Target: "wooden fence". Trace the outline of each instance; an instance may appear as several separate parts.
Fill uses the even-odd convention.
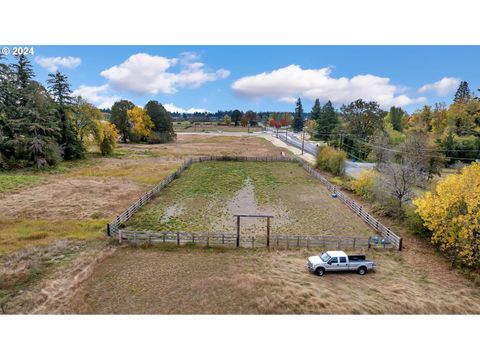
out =
[[[170,244],[177,245],[194,244],[202,246],[222,246],[237,247],[236,234],[226,233],[196,232],[156,232],[137,230],[119,230],[117,235],[119,243],[139,246],[143,245]],[[348,237],[332,236],[280,235],[272,234],[269,248],[283,248],[287,249],[300,248],[345,249],[391,248],[392,244],[386,243],[373,238],[359,237]],[[238,246],[241,247],[251,248],[266,247],[266,239],[261,237],[243,237]]]
[[[318,172],[309,164],[302,159],[286,156],[266,156],[258,157],[236,156],[205,156],[190,159],[185,161],[177,170],[168,176],[157,185],[145,194],[133,204],[119,215],[107,225],[107,234],[110,236],[117,236],[121,225],[125,222],[145,204],[182,173],[186,169],[190,167],[193,162],[216,161],[234,161],[289,162],[297,162],[310,174],[321,182],[332,194],[336,194],[337,198],[344,203],[370,226],[378,232],[385,239],[385,243],[394,247],[401,251],[402,247],[402,239],[365,210],[365,209],[347,196]],[[290,235],[272,235],[275,236],[285,236],[289,238],[286,244],[288,246],[290,239]],[[137,230],[136,234],[143,237],[147,232],[138,232]],[[316,237],[306,236],[314,241]],[[131,234],[123,229],[123,234]],[[196,234],[182,232],[178,234]],[[210,234],[208,233],[197,233],[200,234]],[[232,234],[223,234],[229,236]]]

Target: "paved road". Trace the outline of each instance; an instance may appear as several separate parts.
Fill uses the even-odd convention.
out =
[[[360,174],[363,169],[373,169],[376,164],[374,163],[361,163],[349,160],[346,160],[346,175],[357,178]],[[295,147],[301,150],[302,146],[302,140],[292,133],[285,134],[285,130],[284,132],[278,131],[278,138],[287,144]],[[318,144],[308,141],[304,141],[304,151],[309,154],[316,156]],[[276,130],[267,129],[267,133],[268,133],[272,136],[277,137]]]

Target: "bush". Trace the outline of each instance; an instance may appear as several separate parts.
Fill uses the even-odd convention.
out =
[[[344,151],[334,149],[333,147],[327,145],[323,145],[319,147],[317,154],[317,167],[330,172],[336,176],[345,176],[345,167],[346,155]]]
[[[176,135],[175,133],[167,132],[152,132],[148,138],[147,137],[147,142],[150,144],[167,143],[172,141],[176,139]]]
[[[358,195],[370,201],[372,201],[375,199],[374,188],[377,175],[373,170],[363,170],[357,179],[351,180],[350,185],[351,189]]]
[[[405,210],[405,223],[408,229],[414,234],[418,235],[423,238],[428,239],[431,235],[431,231],[426,228],[422,219],[419,214],[415,210],[415,208],[408,206]]]
[[[97,139],[100,150],[103,156],[112,154],[116,144],[119,134],[114,124],[108,122],[102,121],[97,124],[98,128]]]

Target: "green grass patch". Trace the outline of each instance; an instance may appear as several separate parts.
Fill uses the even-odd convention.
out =
[[[68,220],[32,220],[23,219],[19,220],[0,220],[0,255],[8,253],[24,248],[41,245],[45,245],[54,240],[66,239],[77,240],[82,240],[99,239],[104,237],[107,219],[77,220],[70,219]]]
[[[12,191],[39,183],[42,179],[42,177],[37,175],[27,175],[25,174],[11,175],[7,173],[0,173],[0,193],[4,193]]]

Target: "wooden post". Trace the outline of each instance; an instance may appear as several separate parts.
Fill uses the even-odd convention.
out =
[[[193,232],[192,235],[192,243],[195,244],[195,236]]]
[[[119,243],[120,244],[122,244],[122,231],[119,229],[118,231]]]
[[[299,248],[300,244],[300,236],[297,236],[297,248]]]
[[[108,222],[107,227],[107,235],[110,236],[111,236],[110,224]]]
[[[254,248],[254,236],[252,236],[252,248]]]
[[[151,233],[149,230],[148,235],[148,244],[150,247],[151,243]]]
[[[402,251],[402,244],[403,246],[402,242],[402,238],[400,238],[399,241],[398,246],[398,250],[401,251]]]
[[[239,247],[240,243],[240,216],[237,216],[237,232],[236,243],[236,247]]]
[[[271,218],[267,217],[267,232],[266,243],[268,249],[270,246],[270,219]]]
[[[368,240],[368,245],[367,249],[369,250],[371,247],[371,237],[369,237]]]
[[[355,249],[356,242],[356,238],[354,238],[353,241],[353,248]]]
[[[226,234],[222,233],[222,244],[226,243],[225,242],[225,235]]]
[[[177,245],[180,245],[180,235],[178,230],[177,233]]]

